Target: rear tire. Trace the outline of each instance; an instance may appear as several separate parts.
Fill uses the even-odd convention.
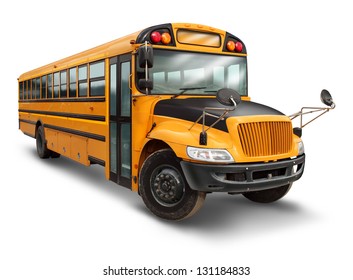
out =
[[[43,159],[48,158],[49,158],[51,152],[47,149],[46,142],[44,134],[44,130],[43,126],[39,126],[37,129],[36,136],[36,147],[38,156]]]
[[[141,169],[139,179],[139,192],[147,208],[155,215],[164,219],[171,220],[181,220],[190,217],[198,211],[202,206],[206,196],[206,193],[192,190],[187,183],[180,166],[180,161],[171,149],[164,149],[155,152],[146,159]]]
[[[263,203],[271,203],[280,199],[286,195],[290,189],[292,185],[292,183],[286,185],[271,189],[266,190],[258,191],[243,193],[243,196],[250,200],[254,202]]]

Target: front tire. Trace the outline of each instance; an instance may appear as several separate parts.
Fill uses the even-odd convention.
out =
[[[258,191],[243,193],[243,196],[250,200],[254,202],[263,203],[271,203],[280,199],[286,195],[290,189],[292,185],[292,183],[289,184],[271,189],[266,190]]]
[[[206,193],[192,190],[187,183],[180,166],[180,161],[171,149],[164,149],[155,152],[148,157],[142,166],[139,178],[139,192],[147,208],[155,215],[164,219],[171,220],[181,220],[190,217],[198,211],[202,206],[206,196]]]

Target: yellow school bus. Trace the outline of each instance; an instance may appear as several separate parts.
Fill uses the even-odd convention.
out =
[[[180,220],[191,216],[201,207],[207,194],[217,192],[242,195],[255,202],[269,203],[282,198],[289,190],[293,182],[303,175],[305,158],[304,147],[297,129],[293,130],[291,119],[275,109],[251,101],[248,95],[247,68],[247,53],[245,43],[235,35],[219,29],[199,24],[174,23],[154,26],[22,74],[18,79],[19,128],[23,133],[36,139],[37,152],[40,158],[55,158],[61,155],[85,165],[98,164],[104,166],[106,178],[139,193],[148,209],[154,214],[164,219]]]

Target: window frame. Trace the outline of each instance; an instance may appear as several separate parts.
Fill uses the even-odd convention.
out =
[[[89,95],[90,97],[94,97],[105,96],[106,86],[105,78],[106,76],[106,65],[105,60],[98,60],[100,61],[96,61],[89,64]],[[92,70],[92,66],[103,63],[103,75],[97,76],[92,76],[93,72]],[[103,82],[103,91],[100,95],[100,93],[96,94],[93,94],[92,85],[94,83],[100,83],[98,82]]]
[[[47,99],[53,99],[53,73],[49,73],[48,75],[47,73]]]
[[[60,71],[60,78],[59,97],[62,98],[67,98],[67,96],[68,86],[67,88],[68,82],[67,73],[68,73],[67,69],[65,69]],[[64,73],[65,80],[64,84],[63,82],[63,75]],[[64,96],[63,93],[63,92],[65,92]]]
[[[69,87],[68,92],[69,90],[68,97],[71,98],[77,98],[78,96],[78,67],[76,66],[68,69],[68,85]],[[75,75],[75,78],[73,82],[72,83],[72,78],[71,73],[72,69]],[[71,90],[71,86],[74,85],[74,91]],[[76,94],[72,95],[70,94],[74,92]]]
[[[89,73],[88,72],[89,68],[87,64],[83,64],[83,65],[78,66],[78,98],[87,98],[88,96],[88,92],[89,88],[88,85],[88,81]],[[80,69],[83,69],[86,68],[85,74],[85,78],[82,78],[81,80],[80,73]],[[85,95],[81,94],[81,90],[80,86],[85,84],[86,85],[85,88],[82,89],[83,90],[85,91]]]
[[[42,77],[41,75],[41,81],[40,79],[41,84],[40,99],[46,99],[47,97],[47,75],[43,75]],[[44,79],[45,81],[42,80]],[[43,84],[44,81],[44,86]]]

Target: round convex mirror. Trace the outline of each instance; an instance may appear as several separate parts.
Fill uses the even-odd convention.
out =
[[[325,89],[323,89],[321,93],[321,100],[324,104],[328,106],[332,106],[333,102],[333,100],[331,94]]]
[[[216,97],[218,101],[219,102],[224,105],[228,106],[232,106],[234,105],[232,101],[232,98],[236,104],[239,104],[241,102],[241,98],[240,94],[236,91],[232,89],[227,88],[223,88],[223,89],[218,90]]]

